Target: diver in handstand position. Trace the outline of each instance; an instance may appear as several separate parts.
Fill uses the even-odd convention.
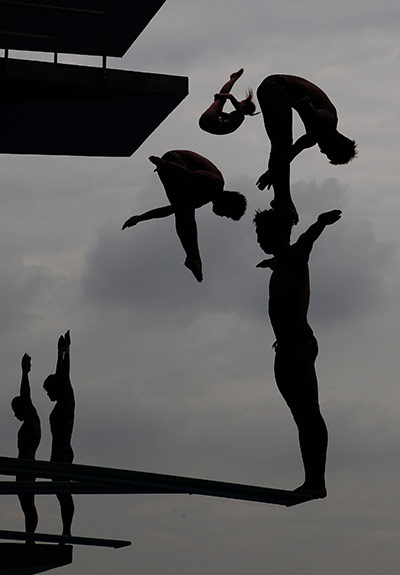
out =
[[[326,425],[320,411],[315,363],[318,352],[318,344],[307,318],[310,295],[309,272],[308,261],[314,243],[322,233],[326,226],[337,222],[341,216],[341,210],[333,210],[319,215],[316,222],[291,245],[290,238],[293,223],[291,217],[285,212],[278,212],[273,209],[257,212],[254,219],[258,243],[263,251],[275,257],[261,262],[256,267],[272,269],[269,287],[269,303],[268,308],[271,324],[276,338],[274,372],[278,388],[291,411],[298,429],[300,446],[305,473],[305,481],[296,491],[306,494],[313,498],[321,498],[326,497],[325,472],[328,437]]]
[[[230,93],[233,86],[243,73],[245,69],[241,68],[238,72],[232,73],[229,80],[222,87],[219,93],[215,94],[213,103],[210,106],[201,116],[199,120],[199,125],[202,130],[215,135],[222,135],[229,134],[238,129],[243,122],[247,114],[251,116],[255,114],[256,107],[253,101],[253,91],[249,89],[244,100],[239,101]],[[228,99],[234,108],[234,110],[228,113],[223,111]]]
[[[161,158],[150,155],[149,160],[156,166],[156,170],[166,192],[170,205],[154,209],[139,215],[132,216],[123,224],[122,229],[134,226],[138,223],[147,220],[166,217],[174,214],[176,231],[186,255],[185,266],[189,269],[200,283],[203,279],[202,264],[198,243],[197,226],[195,216],[195,210],[211,202],[213,212],[217,215],[239,220],[245,212],[247,203],[245,197],[237,192],[224,190],[224,178],[218,168],[206,158],[194,152],[186,150],[175,150],[165,153]]]
[[[280,74],[268,76],[260,85],[257,90],[257,97],[263,116],[266,131],[271,143],[268,170],[260,176],[256,184],[260,190],[274,186],[274,198],[271,203],[272,208],[285,209],[292,217],[294,223],[298,223],[298,215],[290,195],[290,163],[302,151],[317,144],[321,152],[326,155],[330,162],[335,165],[346,164],[354,158],[357,154],[355,141],[350,139],[343,135],[337,130],[338,120],[337,110],[329,98],[318,86],[303,78],[297,76]],[[306,133],[293,143],[292,122],[292,109],[296,110],[304,125]]]

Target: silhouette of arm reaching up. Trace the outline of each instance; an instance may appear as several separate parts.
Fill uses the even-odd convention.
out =
[[[56,369],[56,375],[60,377],[60,381],[69,380],[70,370],[70,355],[69,350],[71,342],[70,338],[70,334],[69,329],[65,334],[59,337],[58,342],[58,349]]]
[[[320,236],[324,230],[327,225],[331,225],[336,222],[340,219],[342,214],[341,210],[336,210],[338,209],[323,213],[318,216],[317,221],[308,228],[299,238],[295,244],[304,252],[304,255],[308,257],[312,249],[314,243]]]
[[[30,384],[28,375],[31,369],[31,358],[26,352],[22,358],[21,362],[22,374],[20,389],[20,397],[30,402],[31,400],[31,395]]]
[[[70,336],[70,332],[69,330],[65,333],[64,338],[64,353],[63,368],[63,374],[69,378],[70,374],[70,347],[71,343]]]

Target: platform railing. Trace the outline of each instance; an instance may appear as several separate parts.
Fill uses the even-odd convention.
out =
[[[57,36],[49,36],[37,34],[29,34],[11,30],[10,17],[10,9],[13,7],[31,9],[36,10],[62,12],[75,14],[90,15],[103,18],[103,42],[102,65],[103,73],[106,74],[107,64],[107,48],[108,26],[108,0],[104,0],[103,4],[104,6],[103,10],[92,10],[81,8],[74,8],[66,6],[62,6],[40,3],[30,3],[18,0],[0,0],[0,5],[6,6],[5,23],[5,30],[0,30],[0,34],[5,35],[4,50],[4,58],[8,61],[10,46],[10,36],[18,36],[39,39],[47,39],[55,43],[54,52],[54,62],[56,65],[58,61],[59,45]]]

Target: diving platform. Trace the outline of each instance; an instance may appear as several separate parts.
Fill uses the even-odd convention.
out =
[[[58,535],[43,533],[31,533],[18,531],[0,530],[0,539],[17,541],[38,542],[54,543],[66,545],[81,545],[88,546],[105,547],[117,549],[131,545],[131,541],[121,540],[107,539],[87,537]]]
[[[6,48],[25,51],[53,52],[88,55],[105,55],[115,57],[122,57],[164,4],[166,0],[17,0],[0,0],[0,48]]]
[[[20,482],[0,481],[0,494],[14,494],[28,492],[39,494],[53,494],[63,492],[75,494],[189,494],[281,505],[289,507],[311,500],[312,496],[292,491],[212,480],[103,467],[33,460],[27,460],[5,457],[0,457],[0,475],[15,475],[19,473],[53,481],[26,481]]]
[[[130,157],[156,129],[175,109],[189,93],[189,82],[187,77],[125,70],[109,69],[105,71],[101,68],[28,60],[0,58],[0,104],[2,111],[2,136],[0,140],[0,154],[85,156],[104,157]]]
[[[73,547],[70,545],[60,545],[36,543],[33,545],[27,545],[23,543],[0,543],[0,575],[32,575],[50,570],[71,564],[73,559]]]
[[[166,0],[11,0],[0,0],[0,48],[4,48],[4,57],[0,59],[1,154],[49,155],[111,157],[130,157],[188,94],[188,77],[107,68],[107,58],[111,56],[121,58],[163,5]],[[82,55],[102,56],[99,67],[59,64],[59,53]],[[13,51],[48,52],[53,55],[53,62],[20,59],[10,57]]]

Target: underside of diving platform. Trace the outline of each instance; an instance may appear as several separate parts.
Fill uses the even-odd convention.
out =
[[[69,545],[42,544],[28,545],[24,543],[0,543],[0,575],[31,575],[43,572],[67,565],[72,564],[73,554],[73,547]]]
[[[23,154],[126,157],[131,156],[188,94],[188,77],[100,68],[26,60],[0,58],[0,102],[2,134],[0,141],[0,154]]]

